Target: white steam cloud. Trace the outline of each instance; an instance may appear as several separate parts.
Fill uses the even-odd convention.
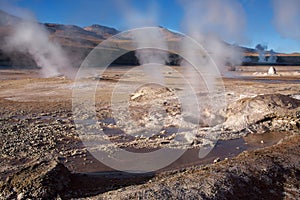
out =
[[[273,22],[278,32],[284,37],[293,39],[300,40],[300,20],[299,22],[300,16],[300,1],[298,0],[273,0],[274,17]]]
[[[226,63],[239,64],[242,59],[242,54],[239,49],[225,43],[221,40],[226,40],[235,43],[239,43],[243,41],[243,34],[245,29],[246,23],[245,13],[243,8],[239,2],[235,0],[199,0],[201,1],[193,0],[179,0],[184,9],[185,15],[183,22],[183,26],[188,34],[202,44],[208,51],[221,70]],[[186,47],[186,51],[188,51],[188,47]]]
[[[69,75],[71,71],[69,61],[63,51],[59,45],[55,43],[50,41],[48,33],[45,28],[41,25],[33,21],[24,20],[19,23],[14,25],[13,32],[6,40],[7,44],[7,48],[11,51],[18,51],[30,54],[38,66],[41,67],[41,72],[44,77],[50,77],[60,75]]]
[[[266,55],[267,51],[266,51],[268,47],[266,46],[268,45],[257,44],[255,48],[259,56],[259,58],[258,62],[261,63],[275,63],[277,62],[277,58],[276,54],[272,48],[269,52],[270,55],[267,59]]]
[[[242,6],[238,1],[234,0],[179,0],[184,9],[185,13],[184,27],[188,30],[189,34],[197,36],[200,34],[212,34],[220,37],[226,40],[232,40],[236,42],[239,42],[243,40],[243,33],[246,23],[244,10]]]
[[[276,54],[272,48],[270,51],[270,55],[268,59],[267,60],[268,63],[276,63],[277,62],[277,58]]]
[[[258,54],[259,54],[259,58],[258,62],[262,63],[266,62],[265,51],[267,48],[267,46],[266,45],[258,44],[257,44],[255,48]]]
[[[2,49],[9,52],[21,52],[30,55],[38,66],[41,67],[41,75],[44,77],[51,77],[59,75],[64,75],[69,77],[73,77],[75,73],[70,64],[69,60],[60,45],[50,40],[48,32],[44,26],[36,21],[33,16],[29,11],[16,7],[7,3],[8,4],[4,4],[11,9],[15,8],[14,10],[20,14],[24,19],[19,19],[15,21],[7,19],[6,24],[11,27],[11,32],[9,36],[5,38],[5,42]]]
[[[134,47],[136,50],[135,54],[140,64],[143,68],[145,72],[154,83],[164,84],[164,79],[162,69],[160,64],[165,65],[168,61],[168,53],[163,51],[157,51],[157,49],[167,49],[167,43],[162,30],[158,29],[150,29],[145,35],[145,31],[135,31],[132,37],[135,42]],[[124,17],[129,28],[157,26],[158,16],[158,9],[157,5],[153,2],[149,4],[148,9],[142,11],[135,8],[132,5],[124,3],[124,1],[117,1],[120,9]],[[139,49],[146,46],[147,45],[152,47],[154,49]]]
[[[238,47],[225,43],[224,40],[230,41],[232,43],[241,43],[244,39],[244,32],[246,24],[246,20],[244,10],[240,3],[236,0],[203,0],[199,1],[193,0],[179,0],[184,10],[185,15],[183,21],[183,25],[188,35],[195,39],[206,48],[214,61],[220,68],[221,71],[225,69],[224,66],[228,64],[236,65],[241,63],[243,56],[243,54]],[[129,2],[117,1],[117,4],[124,17],[129,28],[151,26],[157,26],[158,12],[158,8],[155,3],[149,4],[148,8],[142,11],[134,8]],[[163,54],[154,50],[152,51],[136,50],[136,56],[142,66],[143,65],[146,72],[159,82],[163,82],[163,76],[161,70],[153,65],[144,65],[148,63],[155,63],[164,64],[168,62],[168,53]],[[141,44],[149,43],[150,44],[158,49],[167,49],[167,40],[163,37],[162,28],[161,31],[157,30],[145,34],[145,32],[141,32],[141,34],[136,33],[133,37],[136,43],[136,47],[138,50]],[[190,50],[188,46],[182,47],[186,53]],[[199,56],[194,52],[189,52],[194,55]],[[195,72],[186,72],[188,74]]]
[[[236,65],[242,62],[243,55],[239,48],[225,43],[224,40],[230,41],[237,44],[243,40],[243,33],[245,26],[245,15],[242,6],[237,1],[233,0],[179,0],[184,9],[185,16],[183,20],[183,27],[190,36],[198,41],[208,52],[213,61],[214,62],[208,61],[207,55],[198,55],[194,52],[191,51],[189,45],[181,47],[182,51],[190,55],[189,58],[192,58],[194,63],[198,66],[203,67],[206,73],[200,76],[205,76],[206,82],[205,81],[206,87],[217,91],[216,84],[216,80],[219,76],[219,72],[215,70],[215,66],[211,66],[215,63],[221,72],[225,72],[225,66],[230,63],[230,65]],[[224,102],[218,102],[217,104],[209,108],[204,103],[199,106],[200,110],[210,110],[209,113],[216,113],[223,108]],[[200,80],[196,79],[192,79],[191,82],[197,92],[207,92]],[[195,73],[192,67],[185,67],[185,74],[188,76]],[[201,112],[201,118],[206,119],[204,112]],[[182,63],[183,67],[187,63]],[[184,90],[188,92],[188,88]]]

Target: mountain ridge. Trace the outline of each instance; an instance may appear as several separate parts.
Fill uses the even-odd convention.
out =
[[[75,25],[70,25],[54,23],[41,23],[35,22],[42,26],[49,34],[49,40],[53,41],[61,45],[61,46],[68,56],[72,58],[71,66],[79,67],[80,64],[92,49],[100,43],[110,37],[121,32],[113,27],[109,27],[97,24],[93,24],[89,26],[82,27]],[[36,65],[28,53],[17,52],[8,52],[3,48],[5,45],[5,40],[12,32],[15,24],[22,22],[24,19],[15,16],[0,10],[0,65],[13,66],[34,66]],[[225,42],[223,43],[233,48],[240,48],[246,58],[250,58],[251,62],[245,64],[256,64],[258,60],[258,54],[256,50],[252,48],[232,45]],[[277,55],[281,57],[279,62],[286,63],[292,63],[300,64],[300,53],[288,54],[281,53]],[[138,63],[133,52],[121,57],[115,64],[134,65]],[[174,40],[176,43],[176,40],[180,39],[181,35],[166,28],[159,26],[159,28],[163,31],[167,41]],[[132,37],[129,32],[128,38]],[[271,52],[266,51],[266,55]],[[177,61],[178,57],[176,57]]]

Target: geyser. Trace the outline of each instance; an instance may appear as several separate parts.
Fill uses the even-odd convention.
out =
[[[14,51],[25,53],[31,55],[35,62],[36,62],[37,66],[41,67],[41,75],[44,77],[51,77],[61,75],[71,77],[75,74],[67,57],[67,56],[59,44],[54,42],[49,39],[49,33],[43,25],[38,23],[35,19],[29,18],[31,19],[21,19],[17,22],[11,23],[10,21],[6,22],[12,27],[12,31],[10,35],[6,38],[5,43],[4,50],[9,52]]]

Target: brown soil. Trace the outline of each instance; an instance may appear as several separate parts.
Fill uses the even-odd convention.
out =
[[[299,198],[300,161],[299,154],[299,118],[297,114],[298,104],[293,109],[293,115],[281,115],[284,124],[297,123],[281,130],[274,129],[272,134],[269,129],[263,134],[257,128],[255,133],[261,133],[261,135],[248,136],[223,143],[220,141],[210,156],[203,162],[196,159],[198,151],[197,140],[191,144],[191,150],[176,163],[158,172],[138,175],[117,172],[96,160],[83,145],[75,130],[75,126],[72,116],[72,81],[61,77],[50,78],[46,79],[38,78],[38,72],[34,70],[1,70],[0,77],[0,131],[1,135],[0,146],[0,156],[1,200],[10,197],[33,197],[33,187],[25,189],[28,193],[13,189],[18,184],[22,190],[24,183],[22,177],[37,177],[36,173],[29,168],[39,163],[42,158],[53,160],[52,158],[65,166],[70,172],[70,184],[64,186],[64,190],[46,189],[54,193],[49,198],[59,197],[67,199],[81,197],[108,198],[112,199],[119,198],[171,198],[236,199],[241,198],[262,199],[294,199]],[[256,81],[260,78],[254,77],[250,79],[236,78],[224,78],[225,94],[228,103],[234,103],[243,98],[250,99],[259,94],[278,94],[285,95],[283,99],[300,94],[299,82],[295,81],[288,81],[291,77],[265,77],[266,81]],[[113,70],[107,74],[106,87],[97,96],[97,109],[102,120],[109,117],[109,103],[111,90],[117,82],[119,76],[115,75],[124,73],[122,69]],[[127,143],[122,139],[120,144],[130,149],[135,144],[142,149],[151,147],[159,142],[158,148],[167,145],[169,135],[164,138],[157,135],[152,142],[144,142],[142,137],[136,141]],[[42,176],[32,182],[36,187],[46,188],[39,180],[46,178]],[[273,118],[264,123],[275,124]],[[53,175],[51,166],[48,174]],[[117,142],[120,138],[122,135],[114,138]],[[174,88],[178,84],[174,78]],[[216,164],[206,165],[216,160]],[[55,169],[57,164],[50,165]],[[229,149],[228,154],[222,153]],[[293,80],[300,78],[292,76]],[[108,123],[110,127],[114,129],[113,125]],[[15,173],[22,176],[13,176]],[[280,144],[274,145],[280,140]],[[85,172],[94,172],[89,174]],[[234,109],[230,112],[234,113]]]

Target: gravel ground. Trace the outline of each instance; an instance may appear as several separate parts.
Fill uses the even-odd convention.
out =
[[[299,100],[293,98],[300,94],[299,82],[289,78],[285,81],[285,77],[271,77],[274,82],[264,81],[256,77],[250,80],[224,78],[225,94],[229,106],[215,115],[217,124],[208,124],[202,121],[197,132],[191,141],[186,138],[183,145],[176,144],[176,133],[172,127],[176,129],[176,121],[169,120],[170,124],[166,125],[160,132],[149,139],[145,137],[127,135],[119,131],[115,125],[110,119],[110,109],[107,103],[111,89],[116,81],[106,80],[107,87],[96,98],[104,97],[97,103],[96,108],[100,126],[119,147],[136,151],[168,147],[185,148],[198,148],[208,143],[203,138],[203,133],[209,129],[219,133],[222,140],[240,138],[248,134],[265,134],[272,131],[283,135],[280,144],[257,150],[246,151],[236,157],[228,159],[216,159],[215,164],[187,167],[182,164],[179,170],[167,171],[136,175],[117,172],[96,160],[83,145],[75,128],[72,110],[72,81],[60,77],[44,79],[37,78],[35,73],[31,71],[19,71],[13,74],[10,70],[11,78],[7,73],[0,81],[0,148],[0,182],[1,199],[13,198],[22,199],[30,198],[55,199],[86,198],[99,199],[156,199],[160,198],[193,199],[295,199],[299,198],[300,166],[299,150],[300,105]],[[162,103],[170,120],[177,117],[180,113],[180,108],[172,90],[161,88],[160,89],[146,92],[142,90],[132,95],[131,109],[134,113],[134,118],[140,123],[149,119],[143,114],[148,104]],[[151,93],[158,98],[149,98],[142,93]],[[102,172],[95,174],[82,174],[87,172]],[[141,101],[147,102],[139,108]]]

